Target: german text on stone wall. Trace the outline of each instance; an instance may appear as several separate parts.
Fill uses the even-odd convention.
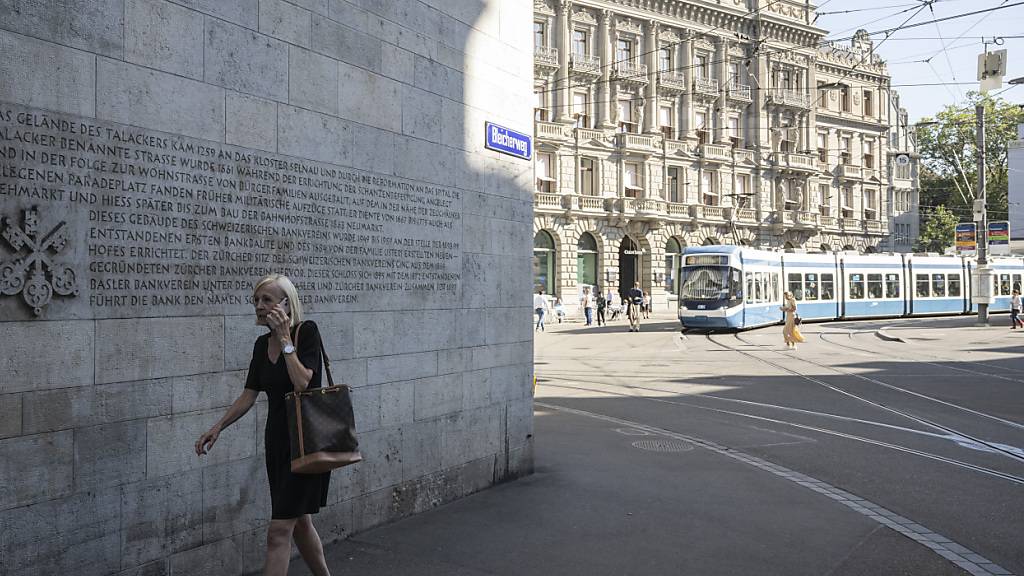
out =
[[[0,103],[0,310],[55,317],[111,317],[246,311],[253,281],[271,272],[286,274],[296,282],[304,301],[315,310],[370,309],[375,302],[419,308],[452,301],[458,293],[461,267],[462,205],[459,190],[328,164]]]

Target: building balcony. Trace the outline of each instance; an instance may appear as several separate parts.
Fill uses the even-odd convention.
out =
[[[849,218],[845,217],[840,219],[840,227],[843,231],[854,232],[861,232],[863,228],[860,220],[853,218]]]
[[[629,61],[615,61],[612,73],[612,78],[621,82],[640,84],[647,84],[648,80],[647,73],[647,65]]]
[[[573,209],[581,212],[594,214],[606,212],[610,205],[612,199],[599,196],[581,195],[573,196],[570,205]]]
[[[817,163],[818,167],[818,171],[824,174],[830,174],[831,172],[828,163],[819,159]]]
[[[720,206],[698,205],[692,205],[690,208],[690,216],[695,219],[704,220],[723,221],[727,220],[726,207]]]
[[[818,214],[813,212],[800,211],[794,213],[794,228],[807,230],[812,229],[816,229],[820,227],[819,216]]]
[[[566,208],[563,204],[563,196],[555,193],[534,192],[534,205],[535,211],[548,212],[556,211],[560,212]]]
[[[534,51],[534,60],[535,66],[539,71],[548,73],[558,69],[559,65],[558,49],[553,47],[535,46]]]
[[[690,206],[684,203],[666,202],[666,215],[672,219],[682,219],[690,217]]]
[[[752,102],[752,91],[750,86],[736,83],[733,83],[728,86],[727,94],[730,99],[746,102]]]
[[[839,230],[839,223],[836,217],[825,215],[821,215],[819,218],[822,228],[827,230],[834,231]]]
[[[818,171],[818,169],[816,157],[810,155],[794,153],[777,153],[776,165],[782,167],[788,168],[792,170],[813,173]]]
[[[654,148],[654,137],[649,135],[645,135],[630,133],[616,133],[616,146],[621,149],[633,150],[637,150],[648,153]]]
[[[757,221],[756,210],[752,208],[738,208],[734,210],[735,220],[745,223],[756,223]]]
[[[591,77],[596,77],[601,75],[601,62],[600,57],[583,54],[571,54],[569,61],[569,66],[570,72],[574,75],[581,75]]]
[[[705,78],[699,77],[694,79],[693,90],[698,95],[712,96],[717,98],[719,95],[719,89],[718,80],[713,78]]]
[[[754,164],[754,151],[749,149],[733,148],[733,158],[737,164],[742,163]]]
[[[663,71],[658,72],[658,88],[663,91],[675,93],[685,92],[688,88],[685,75],[679,72]]]
[[[838,174],[841,178],[849,180],[862,180],[862,171],[861,167],[847,164],[840,165]]]
[[[642,198],[634,200],[633,205],[635,211],[638,216],[642,216],[661,217],[667,214],[667,202],[656,198]]]
[[[699,153],[702,158],[708,161],[721,162],[730,162],[732,158],[731,150],[730,146],[722,144],[701,144],[699,147]]]
[[[771,92],[771,102],[775,104],[805,109],[809,109],[811,105],[811,97],[805,93],[789,90],[775,90]]]
[[[535,121],[535,136],[537,139],[562,141],[567,137],[565,125],[558,123],[551,122]]]
[[[870,180],[879,181],[879,172],[877,169],[869,167],[862,167],[862,176],[864,180]]]
[[[887,233],[886,227],[883,225],[883,221],[873,218],[866,218],[863,222],[864,228],[864,232],[868,234],[879,235]]]

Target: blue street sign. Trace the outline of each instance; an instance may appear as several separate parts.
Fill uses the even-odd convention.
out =
[[[526,160],[530,160],[532,156],[532,139],[529,135],[523,134],[489,122],[485,122],[485,147],[489,149],[518,157]]]

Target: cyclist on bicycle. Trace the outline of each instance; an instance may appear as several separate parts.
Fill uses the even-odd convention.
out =
[[[640,323],[641,309],[644,303],[644,293],[640,288],[638,283],[635,283],[633,288],[628,291],[627,296],[627,314],[630,324],[630,332],[640,331]]]

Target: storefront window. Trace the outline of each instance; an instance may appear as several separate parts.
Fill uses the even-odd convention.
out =
[[[666,244],[665,253],[664,288],[669,294],[678,294],[679,284],[679,271],[681,264],[682,247],[676,238],[670,238]]]
[[[583,233],[580,238],[578,244],[577,267],[577,283],[580,285],[587,285],[592,286],[597,284],[597,262],[598,258],[597,243],[594,237],[589,233]]]
[[[545,293],[550,295],[554,293],[554,270],[555,262],[554,243],[552,238],[548,232],[541,230],[534,236],[533,265],[534,292],[543,289]]]

